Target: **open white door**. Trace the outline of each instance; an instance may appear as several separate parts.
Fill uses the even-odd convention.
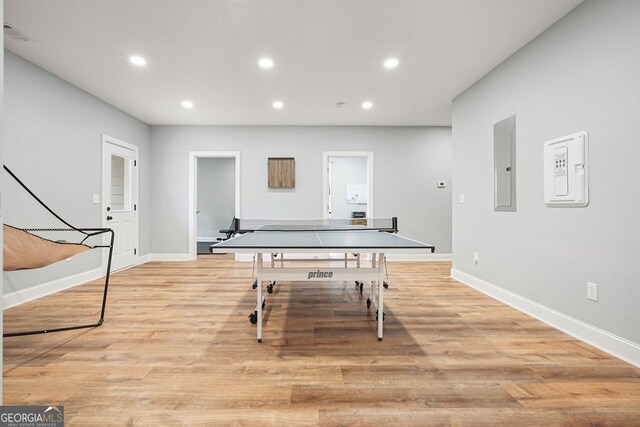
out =
[[[123,146],[121,141],[105,138],[103,146],[103,205],[105,209],[105,226],[114,229],[115,236],[112,263],[112,271],[120,270],[134,265],[136,256],[136,242],[137,228],[135,211],[136,211],[137,182],[135,170],[137,166],[137,151]]]

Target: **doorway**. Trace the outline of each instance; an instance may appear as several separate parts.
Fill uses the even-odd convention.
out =
[[[365,217],[373,217],[373,152],[323,152],[323,218],[335,218],[339,219]]]
[[[230,227],[233,217],[240,217],[240,152],[190,152],[189,165],[189,258],[195,260],[198,254],[210,254],[210,246],[217,243],[219,238],[227,237],[220,230]]]
[[[206,158],[197,158],[196,201],[196,231],[197,255],[210,254],[210,247],[218,243],[220,239],[226,238],[226,234],[219,231],[229,227],[235,215],[235,158]]]
[[[103,135],[103,143],[102,147],[103,157],[102,181],[103,185],[102,195],[103,207],[103,226],[114,230],[114,243],[111,270],[116,271],[131,267],[136,263],[138,240],[138,213],[137,208],[138,186],[138,147],[115,138]]]
[[[373,152],[323,152],[323,219],[351,219],[352,224],[359,223],[358,217],[372,218],[374,214],[373,205]],[[345,254],[337,253],[329,253],[329,259],[342,259]]]

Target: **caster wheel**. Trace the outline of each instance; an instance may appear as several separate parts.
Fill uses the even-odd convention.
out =
[[[360,283],[359,285],[359,289],[361,296],[363,293],[363,283]]]
[[[358,286],[359,286],[360,282],[359,281],[355,281],[355,285]]]
[[[262,339],[257,339],[258,344],[259,343],[262,343]],[[380,338],[379,340],[381,340]]]
[[[251,324],[257,324],[257,313],[253,313],[249,315],[249,319]]]
[[[387,282],[383,282],[383,286],[386,290],[387,289],[389,288],[389,284]]]
[[[378,338],[378,341],[382,341],[384,339],[382,338]]]
[[[271,284],[267,285],[267,289],[266,287],[268,293],[271,294],[273,293],[273,284]]]

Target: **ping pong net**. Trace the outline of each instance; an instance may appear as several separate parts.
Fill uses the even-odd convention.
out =
[[[235,234],[242,234],[257,231],[338,231],[361,230],[372,230],[384,232],[397,233],[397,217],[391,217],[387,218],[358,218],[338,219],[334,218],[326,219],[286,219],[281,220],[275,219],[247,219],[235,218],[233,226]]]

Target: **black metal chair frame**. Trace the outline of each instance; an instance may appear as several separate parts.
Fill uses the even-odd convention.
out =
[[[92,246],[92,248],[109,248],[106,273],[105,277],[100,317],[96,323],[73,326],[48,328],[35,330],[3,333],[3,337],[9,337],[33,335],[98,327],[102,325],[105,319],[105,313],[112,261],[114,240],[115,232],[110,228],[79,228],[72,225],[63,219],[50,208],[39,198],[6,166],[3,167],[11,177],[30,195],[43,207],[56,218],[69,228],[35,228],[21,229],[28,232],[61,231],[74,231],[82,234],[85,236],[79,244],[84,244],[89,238],[109,233],[110,236],[108,245],[100,245]]]
[[[225,238],[217,238],[218,241],[223,241],[228,240],[232,237],[237,233],[237,224],[238,222],[236,217],[233,217],[232,223],[231,224],[229,228],[219,230],[219,233],[225,234]]]

